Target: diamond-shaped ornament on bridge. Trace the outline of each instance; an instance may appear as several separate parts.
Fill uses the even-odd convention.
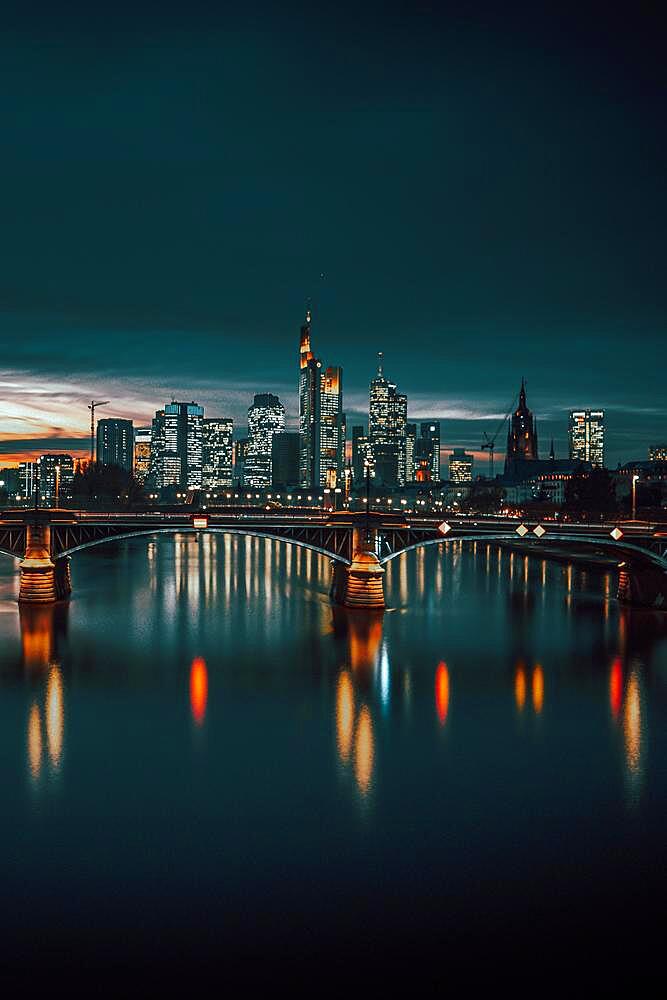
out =
[[[451,530],[451,526],[445,521],[438,526],[438,530],[442,535],[446,535]]]
[[[547,531],[539,524],[533,529],[533,533],[536,537],[541,538]]]
[[[618,527],[614,527],[614,528],[610,533],[611,537],[616,541],[623,537],[623,533]]]
[[[528,533],[529,529],[523,524],[521,524],[518,528],[517,526],[516,533],[521,537],[523,537]]]

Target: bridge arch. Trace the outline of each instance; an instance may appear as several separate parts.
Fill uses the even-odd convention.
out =
[[[645,564],[650,563],[663,572],[667,573],[667,558],[640,546],[628,542],[589,536],[560,534],[550,536],[547,532],[539,540],[539,544],[564,544],[576,547],[584,546],[613,552],[620,559],[629,558]],[[388,554],[380,557],[380,564],[385,565],[403,554],[426,546],[439,545],[448,545],[458,541],[483,543],[488,542],[515,542],[519,540],[506,532],[480,535],[476,534],[460,534],[443,536],[439,538],[427,538]]]
[[[180,525],[174,525],[169,527],[155,528],[147,528],[142,530],[119,533],[87,541],[54,554],[52,559],[56,561],[71,556],[83,550],[113,542],[138,537],[146,537],[162,534],[185,534],[192,535],[219,534],[264,538],[307,549],[344,565],[349,565],[349,560],[324,548],[303,540],[267,531],[256,530],[252,528],[236,528],[224,526],[210,526],[203,529]]]

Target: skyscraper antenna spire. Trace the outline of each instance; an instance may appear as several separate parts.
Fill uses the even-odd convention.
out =
[[[382,376],[383,372],[383,352],[378,352],[378,375]]]

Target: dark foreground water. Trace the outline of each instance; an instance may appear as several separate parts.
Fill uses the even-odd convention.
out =
[[[176,974],[261,977],[299,976],[318,992],[338,978],[350,988],[400,975],[444,988],[456,972],[475,982],[509,973],[515,986],[541,992],[561,973],[601,983],[627,977],[638,985],[662,960],[667,830],[667,615],[631,614],[616,605],[612,575],[512,555],[484,545],[415,551],[390,564],[387,581],[389,611],[375,618],[333,609],[328,602],[329,564],[316,554],[268,540],[186,535],[133,540],[83,552],[73,559],[74,596],[69,605],[18,611],[15,563],[0,556],[0,950],[3,971],[26,976],[94,967],[135,979],[138,969],[156,981]]]

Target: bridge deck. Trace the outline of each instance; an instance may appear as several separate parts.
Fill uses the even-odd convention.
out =
[[[316,511],[296,516],[273,510],[248,513],[152,511],[148,512],[43,510],[6,511],[0,520],[0,551],[21,557],[25,551],[27,527],[37,518],[51,527],[51,557],[59,558],[83,548],[116,538],[161,532],[198,531],[207,530],[266,536],[306,546],[343,562],[351,562],[353,529],[369,529],[378,541],[377,552],[382,562],[422,545],[454,540],[510,540],[514,538],[543,544],[557,541],[568,546],[595,545],[623,557],[648,559],[667,571],[667,525],[614,522],[594,524],[544,520],[540,522],[493,516],[453,516],[446,519],[376,512],[365,513]]]

